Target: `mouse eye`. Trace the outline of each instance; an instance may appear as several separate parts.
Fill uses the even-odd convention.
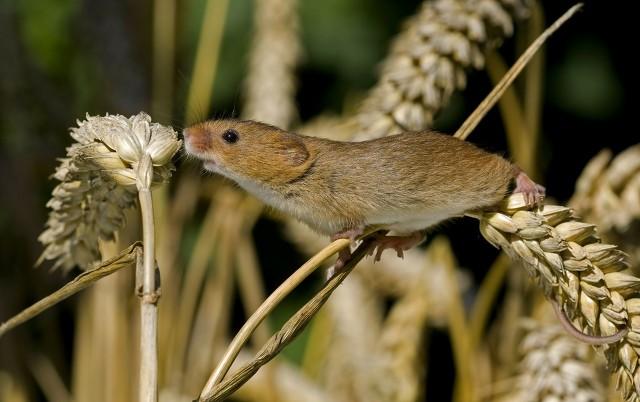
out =
[[[238,132],[236,130],[232,129],[227,129],[222,135],[222,139],[223,137],[224,141],[231,144],[237,142],[239,138]]]

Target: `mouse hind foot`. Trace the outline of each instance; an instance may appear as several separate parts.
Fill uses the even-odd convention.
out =
[[[522,193],[528,206],[533,206],[540,205],[545,197],[546,189],[542,186],[536,183],[523,171],[519,170],[515,178],[515,182],[516,186],[513,193]]]
[[[404,258],[404,252],[423,242],[426,237],[426,231],[417,231],[404,236],[387,236],[383,234],[375,234],[376,238],[375,238],[369,255],[371,255],[375,252],[374,262],[380,261],[382,252],[387,249],[391,249],[395,250],[399,258]]]
[[[372,241],[368,255],[374,255],[374,262],[380,261],[383,250],[392,249],[396,251],[398,257],[404,258],[404,251],[408,250],[423,242],[426,237],[426,231],[416,231],[407,235],[399,236],[386,236],[387,230],[383,230],[370,235]],[[327,272],[327,279],[342,271],[351,258],[352,258],[350,248],[345,248],[339,252],[337,261]],[[339,232],[330,237],[332,241],[339,239],[345,238],[355,242],[357,238],[363,234],[365,228],[356,228]]]

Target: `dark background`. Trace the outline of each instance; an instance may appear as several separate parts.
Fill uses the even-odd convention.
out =
[[[36,240],[48,216],[45,204],[55,183],[48,178],[70,141],[67,129],[86,114],[120,113],[128,115],[149,109],[150,80],[151,2],[134,0],[0,0],[0,217],[0,320],[3,320],[62,285],[69,277],[61,272],[49,272],[46,267],[32,268],[43,247]],[[592,2],[547,42],[540,164],[548,194],[563,203],[571,195],[576,178],[587,161],[601,149],[607,147],[617,152],[638,141],[635,97],[638,92],[636,15],[617,2]],[[305,54],[297,73],[299,85],[297,97],[302,122],[325,111],[341,112],[348,99],[358,99],[376,80],[376,65],[384,56],[391,37],[397,32],[403,19],[416,11],[419,0],[325,0],[300,2],[302,40]],[[28,378],[24,362],[30,348],[38,348],[51,357],[64,377],[69,375],[74,303],[73,298],[0,339],[0,368]],[[241,110],[241,88],[251,31],[251,1],[233,0],[230,5],[211,110],[207,111],[208,116],[237,115]],[[179,4],[175,111],[172,116],[152,116],[179,128],[183,125],[184,107],[203,0],[190,0]],[[478,235],[474,222],[461,221],[445,225],[441,230],[450,235],[462,266],[487,266],[496,254]],[[451,132],[492,88],[485,72],[470,72],[467,91],[455,96],[437,127]],[[499,113],[492,111],[470,139],[493,151],[506,152],[506,143]],[[566,1],[547,1],[542,4],[548,21],[556,18],[574,3]],[[429,381],[452,382],[452,367],[439,373],[429,368]],[[448,341],[445,336],[435,336],[431,348],[441,351],[446,362]],[[507,40],[500,51],[507,60],[513,60],[514,40]],[[276,258],[265,243],[257,245],[264,261]],[[274,222],[259,223],[256,236],[271,230]],[[272,277],[268,286],[275,286],[287,271]],[[472,271],[479,280],[484,272]],[[434,393],[442,387],[427,387]]]

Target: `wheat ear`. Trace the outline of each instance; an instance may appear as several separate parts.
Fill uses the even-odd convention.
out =
[[[436,113],[446,104],[454,91],[465,88],[466,83],[466,70],[471,68],[482,69],[485,62],[483,52],[485,47],[494,45],[513,32],[513,16],[522,16],[527,14],[526,2],[517,0],[437,0],[424,2],[419,12],[408,20],[403,31],[397,36],[383,65],[381,77],[363,104],[357,116],[360,129],[354,138],[361,141],[409,130],[420,130],[430,126]]]
[[[640,211],[640,144],[629,147],[614,158],[610,150],[603,150],[590,161],[584,169],[576,184],[576,190],[568,205],[575,209],[576,213],[588,220],[597,224],[601,231],[603,238],[621,245],[627,251],[631,254],[631,261],[635,268],[640,264],[640,235],[639,231]]]
[[[516,194],[506,199],[499,212],[483,212],[480,216],[480,231],[488,241],[504,250],[511,258],[520,261],[530,275],[536,279],[547,297],[558,304],[579,330],[595,336],[611,336],[627,330],[624,337],[618,342],[602,346],[601,350],[604,354],[611,370],[618,373],[619,385],[626,401],[637,401],[640,387],[640,370],[637,364],[638,354],[635,348],[640,347],[640,311],[640,299],[637,295],[640,288],[640,279],[626,272],[629,266],[625,254],[615,246],[601,243],[596,233],[596,226],[581,221],[575,217],[571,209],[563,206],[546,205],[538,211],[529,210],[522,195]]]
[[[151,121],[147,114],[141,113],[128,118],[120,115],[89,116],[83,121],[78,121],[78,127],[71,128],[71,136],[77,141],[67,148],[67,156],[62,159],[53,177],[61,182],[55,188],[47,205],[51,209],[45,230],[38,239],[46,247],[37,264],[47,260],[55,260],[53,267],[71,268],[76,265],[84,269],[101,258],[97,240],[112,240],[115,233],[125,225],[125,210],[135,205],[137,169],[143,154],[149,154],[151,159],[150,183],[154,185],[166,182],[170,178],[173,167],[171,159],[181,145],[174,130]]]

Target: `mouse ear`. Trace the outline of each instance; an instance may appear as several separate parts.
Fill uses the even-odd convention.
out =
[[[304,163],[308,159],[310,155],[304,143],[299,139],[292,136],[287,136],[279,143],[282,147],[279,151],[285,161],[292,166],[298,166]]]

